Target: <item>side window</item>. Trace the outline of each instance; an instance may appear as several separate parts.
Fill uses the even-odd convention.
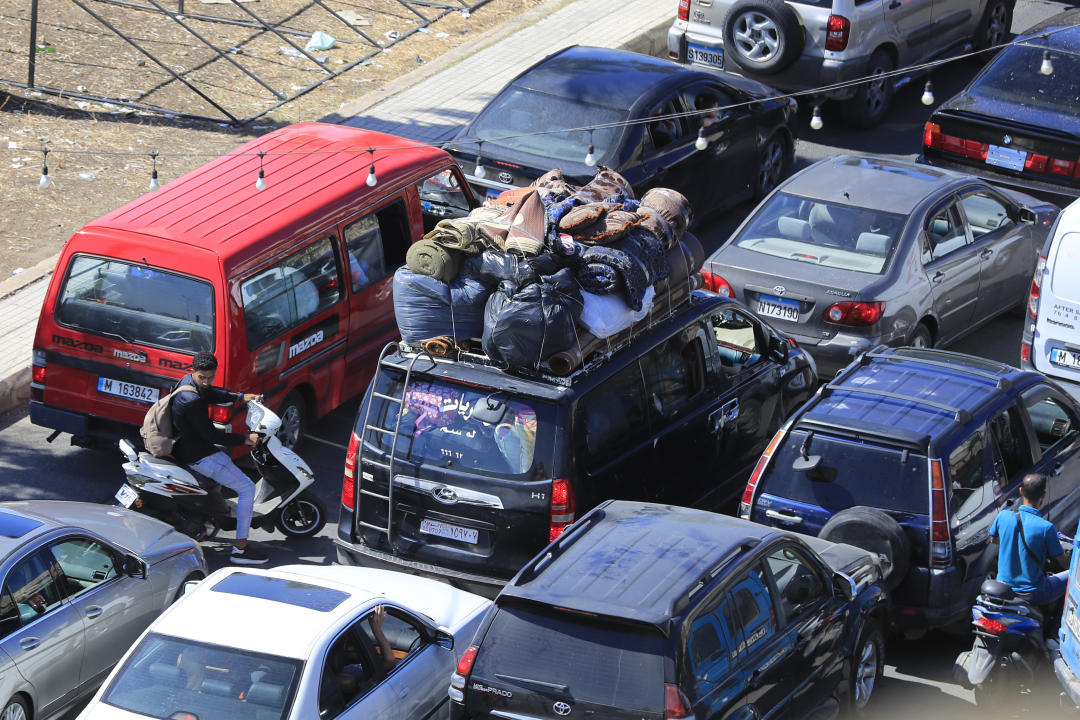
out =
[[[1044,455],[1056,446],[1066,444],[1074,438],[1078,431],[1076,418],[1059,402],[1048,395],[1045,391],[1035,390],[1024,395],[1023,400],[1029,414],[1041,451]]]
[[[19,610],[10,593],[5,587],[0,592],[0,640],[2,640],[20,627],[21,621]]]
[[[994,453],[993,457],[995,476],[995,480],[1002,486],[1007,486],[1018,480],[1031,468],[1032,459],[1027,432],[1015,407],[994,417],[989,424],[990,438]]]
[[[374,688],[382,674],[378,669],[359,632],[357,623],[344,632],[334,643],[329,650],[323,667],[319,695],[319,717],[323,720],[329,720],[339,715],[356,700]]]
[[[419,196],[424,223],[424,232],[429,232],[442,219],[447,218],[462,217],[470,212],[469,202],[458,176],[449,167],[420,182],[418,186]]]
[[[61,541],[51,546],[52,555],[61,571],[65,592],[69,595],[77,595],[102,583],[117,577],[118,573],[113,554],[103,545],[88,538],[73,538]]]
[[[62,596],[51,569],[52,557],[48,550],[39,550],[14,567],[8,575],[4,589],[9,592],[16,606],[22,625],[30,622],[60,605]]]
[[[688,656],[692,673],[695,680],[695,700],[704,697],[712,691],[717,683],[723,680],[728,673],[737,655],[737,648],[741,638],[733,621],[734,616],[731,598],[728,593],[723,593],[711,607],[707,607],[691,624],[690,637],[688,643]]]
[[[687,333],[680,333],[644,356],[642,360],[642,370],[644,375],[646,392],[655,411],[662,416],[668,416],[678,411],[693,397],[704,389],[704,351],[700,334],[694,333],[688,340]]]
[[[766,558],[766,563],[773,580],[785,618],[789,622],[800,615],[819,600],[829,595],[829,584],[812,561],[799,549],[788,546],[777,549]]]
[[[399,662],[421,649],[424,645],[424,634],[421,627],[416,621],[393,609],[389,609],[383,613],[375,612],[369,613],[358,626],[366,635],[376,654],[376,662],[381,662],[386,670],[390,670]]]
[[[757,331],[755,323],[745,314],[734,308],[727,308],[711,316],[712,329],[722,366],[727,374],[736,374],[745,366],[755,364],[766,356],[761,351],[759,340],[760,335]]]
[[[355,292],[369,286],[385,277],[405,262],[405,258],[411,239],[405,206],[401,200],[396,200],[389,205],[349,223],[343,228],[351,288]]]
[[[964,196],[960,201],[974,238],[978,238],[987,233],[1011,226],[1013,222],[1009,216],[1008,208],[995,198],[984,192],[978,192]]]
[[[331,235],[309,245],[272,267],[262,270],[241,283],[241,297],[244,308],[246,333],[249,348],[254,348],[296,326],[334,304],[342,297],[334,249],[335,237]]]
[[[679,112],[674,101],[669,101],[652,113],[652,118],[660,118],[648,123],[648,130],[654,148],[661,149],[671,144],[684,135],[684,131],[681,118],[671,117]]]
[[[981,427],[964,440],[950,453],[948,463],[948,475],[952,498],[952,513],[955,520],[962,519],[981,507],[985,501],[984,495],[988,479],[985,465],[986,429]]]
[[[721,109],[733,104],[733,100],[729,94],[713,86],[699,86],[682,91],[682,102],[688,111],[698,111],[697,115],[687,116],[686,121],[690,132],[696,133],[699,127],[707,129],[729,119],[734,112],[730,109]]]
[[[589,470],[597,470],[626,452],[627,448],[647,437],[649,432],[643,381],[638,363],[633,363],[610,378],[583,398],[578,407],[578,415],[575,424],[582,435],[586,451],[585,461]]]
[[[924,248],[922,257],[924,264],[940,259],[964,247],[966,243],[966,233],[955,205],[950,205],[930,218],[924,230],[927,242]]]
[[[736,652],[742,654],[753,652],[762,642],[776,632],[776,619],[771,598],[763,572],[760,567],[756,567],[734,584],[730,592],[732,605],[732,621],[737,624],[741,637]]]

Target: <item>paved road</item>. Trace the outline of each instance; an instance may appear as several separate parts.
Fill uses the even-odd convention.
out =
[[[45,442],[47,431],[30,424],[23,410],[0,416],[0,499],[58,498],[108,502],[122,480],[120,458],[70,447],[65,436],[50,445]],[[894,641],[890,646],[885,680],[875,718],[976,716],[970,693],[949,682],[952,659],[971,641],[935,632],[918,641]],[[797,148],[797,168],[805,166],[821,158],[842,152],[870,152],[911,159],[918,153],[921,129],[930,111],[919,102],[924,80],[919,80],[898,92],[891,120],[873,132],[852,132],[843,127],[835,110],[825,107],[825,129],[815,132],[809,129],[809,107],[801,109],[801,138]],[[319,478],[314,489],[331,510],[331,521],[318,538],[287,542],[280,536],[257,531],[252,535],[277,562],[331,563],[335,556],[331,539],[335,533],[345,447],[357,407],[354,401],[313,425],[303,454]],[[1022,321],[1008,316],[986,325],[951,348],[1011,363],[1017,362]],[[937,71],[933,77],[936,96],[942,101],[962,87],[979,66],[969,62],[958,62]],[[709,251],[717,247],[753,207],[748,202],[710,223],[699,235]],[[1071,4],[1044,0],[1019,0],[1013,29],[1023,29]],[[1051,715],[1057,712],[1056,688],[1052,682],[1016,709],[1001,711],[1000,717],[1035,714]],[[209,543],[204,547],[213,568],[224,564],[228,545]]]

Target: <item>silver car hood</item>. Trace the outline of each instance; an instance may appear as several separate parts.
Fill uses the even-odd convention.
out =
[[[36,517],[48,524],[83,528],[138,555],[150,565],[167,557],[197,547],[194,540],[176,531],[170,526],[160,521],[124,508],[92,503],[69,501],[35,501],[4,502],[1,506],[14,509],[26,515]]]

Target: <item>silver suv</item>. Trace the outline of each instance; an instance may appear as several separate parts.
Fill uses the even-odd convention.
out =
[[[735,71],[784,91],[813,89],[888,72],[967,49],[989,47],[1006,41],[1016,0],[776,0],[679,0],[677,19],[668,32],[669,57],[682,62]],[[821,93],[815,100],[842,100],[846,123],[867,129],[881,123],[895,89],[911,79],[907,73]]]

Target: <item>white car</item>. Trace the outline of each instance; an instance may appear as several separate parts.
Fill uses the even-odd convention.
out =
[[[447,702],[446,685],[461,652],[466,648],[491,601],[434,580],[389,571],[355,567],[294,565],[270,569],[225,568],[199,583],[147,629],[78,718],[84,720],[147,717],[172,720],[405,719],[428,718]]]

